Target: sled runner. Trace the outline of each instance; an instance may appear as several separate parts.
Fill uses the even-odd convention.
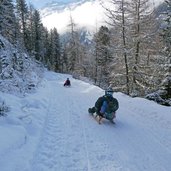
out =
[[[114,120],[113,120],[115,117],[115,112],[110,113],[106,113],[102,116],[103,115],[99,115],[95,112],[96,113],[92,112],[92,108],[90,108],[89,107],[88,112],[100,125],[102,123],[102,119],[104,118],[108,120],[113,124],[115,124]]]
[[[63,87],[68,88],[72,87],[70,86],[72,85],[66,85]]]

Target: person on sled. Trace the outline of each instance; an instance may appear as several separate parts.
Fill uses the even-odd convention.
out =
[[[64,84],[64,86],[71,86],[71,83],[68,77]]]
[[[118,100],[117,99],[113,97],[113,92],[114,92],[112,88],[110,87],[106,90],[105,91],[105,95],[101,97],[100,96],[96,102],[95,101],[95,106],[91,108],[88,109],[88,112],[93,115],[95,114],[93,113],[97,113],[95,115],[96,118],[98,115],[99,119],[98,121],[100,125],[102,118],[105,118],[113,123],[115,122],[113,121],[116,116],[116,111],[118,110],[119,106]]]

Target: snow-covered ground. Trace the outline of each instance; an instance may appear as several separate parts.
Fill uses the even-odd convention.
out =
[[[70,75],[58,74],[51,72],[46,72],[42,83],[38,90],[33,94],[29,94],[23,98],[16,97],[8,94],[0,93],[0,95],[10,107],[10,111],[6,117],[0,117],[0,171],[167,171],[171,170],[171,108],[162,106],[150,101],[140,98],[131,98],[121,93],[114,93],[114,97],[118,99],[120,106],[118,111],[115,125],[104,119],[102,124],[100,125],[87,113],[87,109],[93,105],[98,97],[104,95],[104,90],[88,83],[73,79]],[[68,76],[73,86],[69,88],[63,88],[63,83]]]

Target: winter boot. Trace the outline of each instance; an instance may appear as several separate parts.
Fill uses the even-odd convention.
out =
[[[96,113],[95,112],[95,107],[91,107],[93,108],[89,108],[88,111],[90,114]]]
[[[89,113],[93,115],[94,112],[93,112],[92,108],[89,108],[88,110],[88,114]]]
[[[110,120],[111,123],[114,124],[115,124],[114,120]]]

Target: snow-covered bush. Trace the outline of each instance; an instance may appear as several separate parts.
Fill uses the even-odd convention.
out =
[[[0,99],[0,116],[4,116],[8,113],[6,112],[9,112],[10,109],[6,104],[4,100]]]
[[[153,93],[152,93],[145,96],[145,98],[149,99],[147,100],[152,100],[162,105],[169,106],[171,106],[171,99],[163,99],[160,94],[162,92],[158,91]]]
[[[22,95],[35,89],[35,88],[41,80],[42,75],[43,71],[43,68],[40,63],[37,62],[33,60],[30,56],[20,49],[15,48],[12,44],[8,42],[5,38],[0,35],[0,91],[10,93],[17,95]]]

